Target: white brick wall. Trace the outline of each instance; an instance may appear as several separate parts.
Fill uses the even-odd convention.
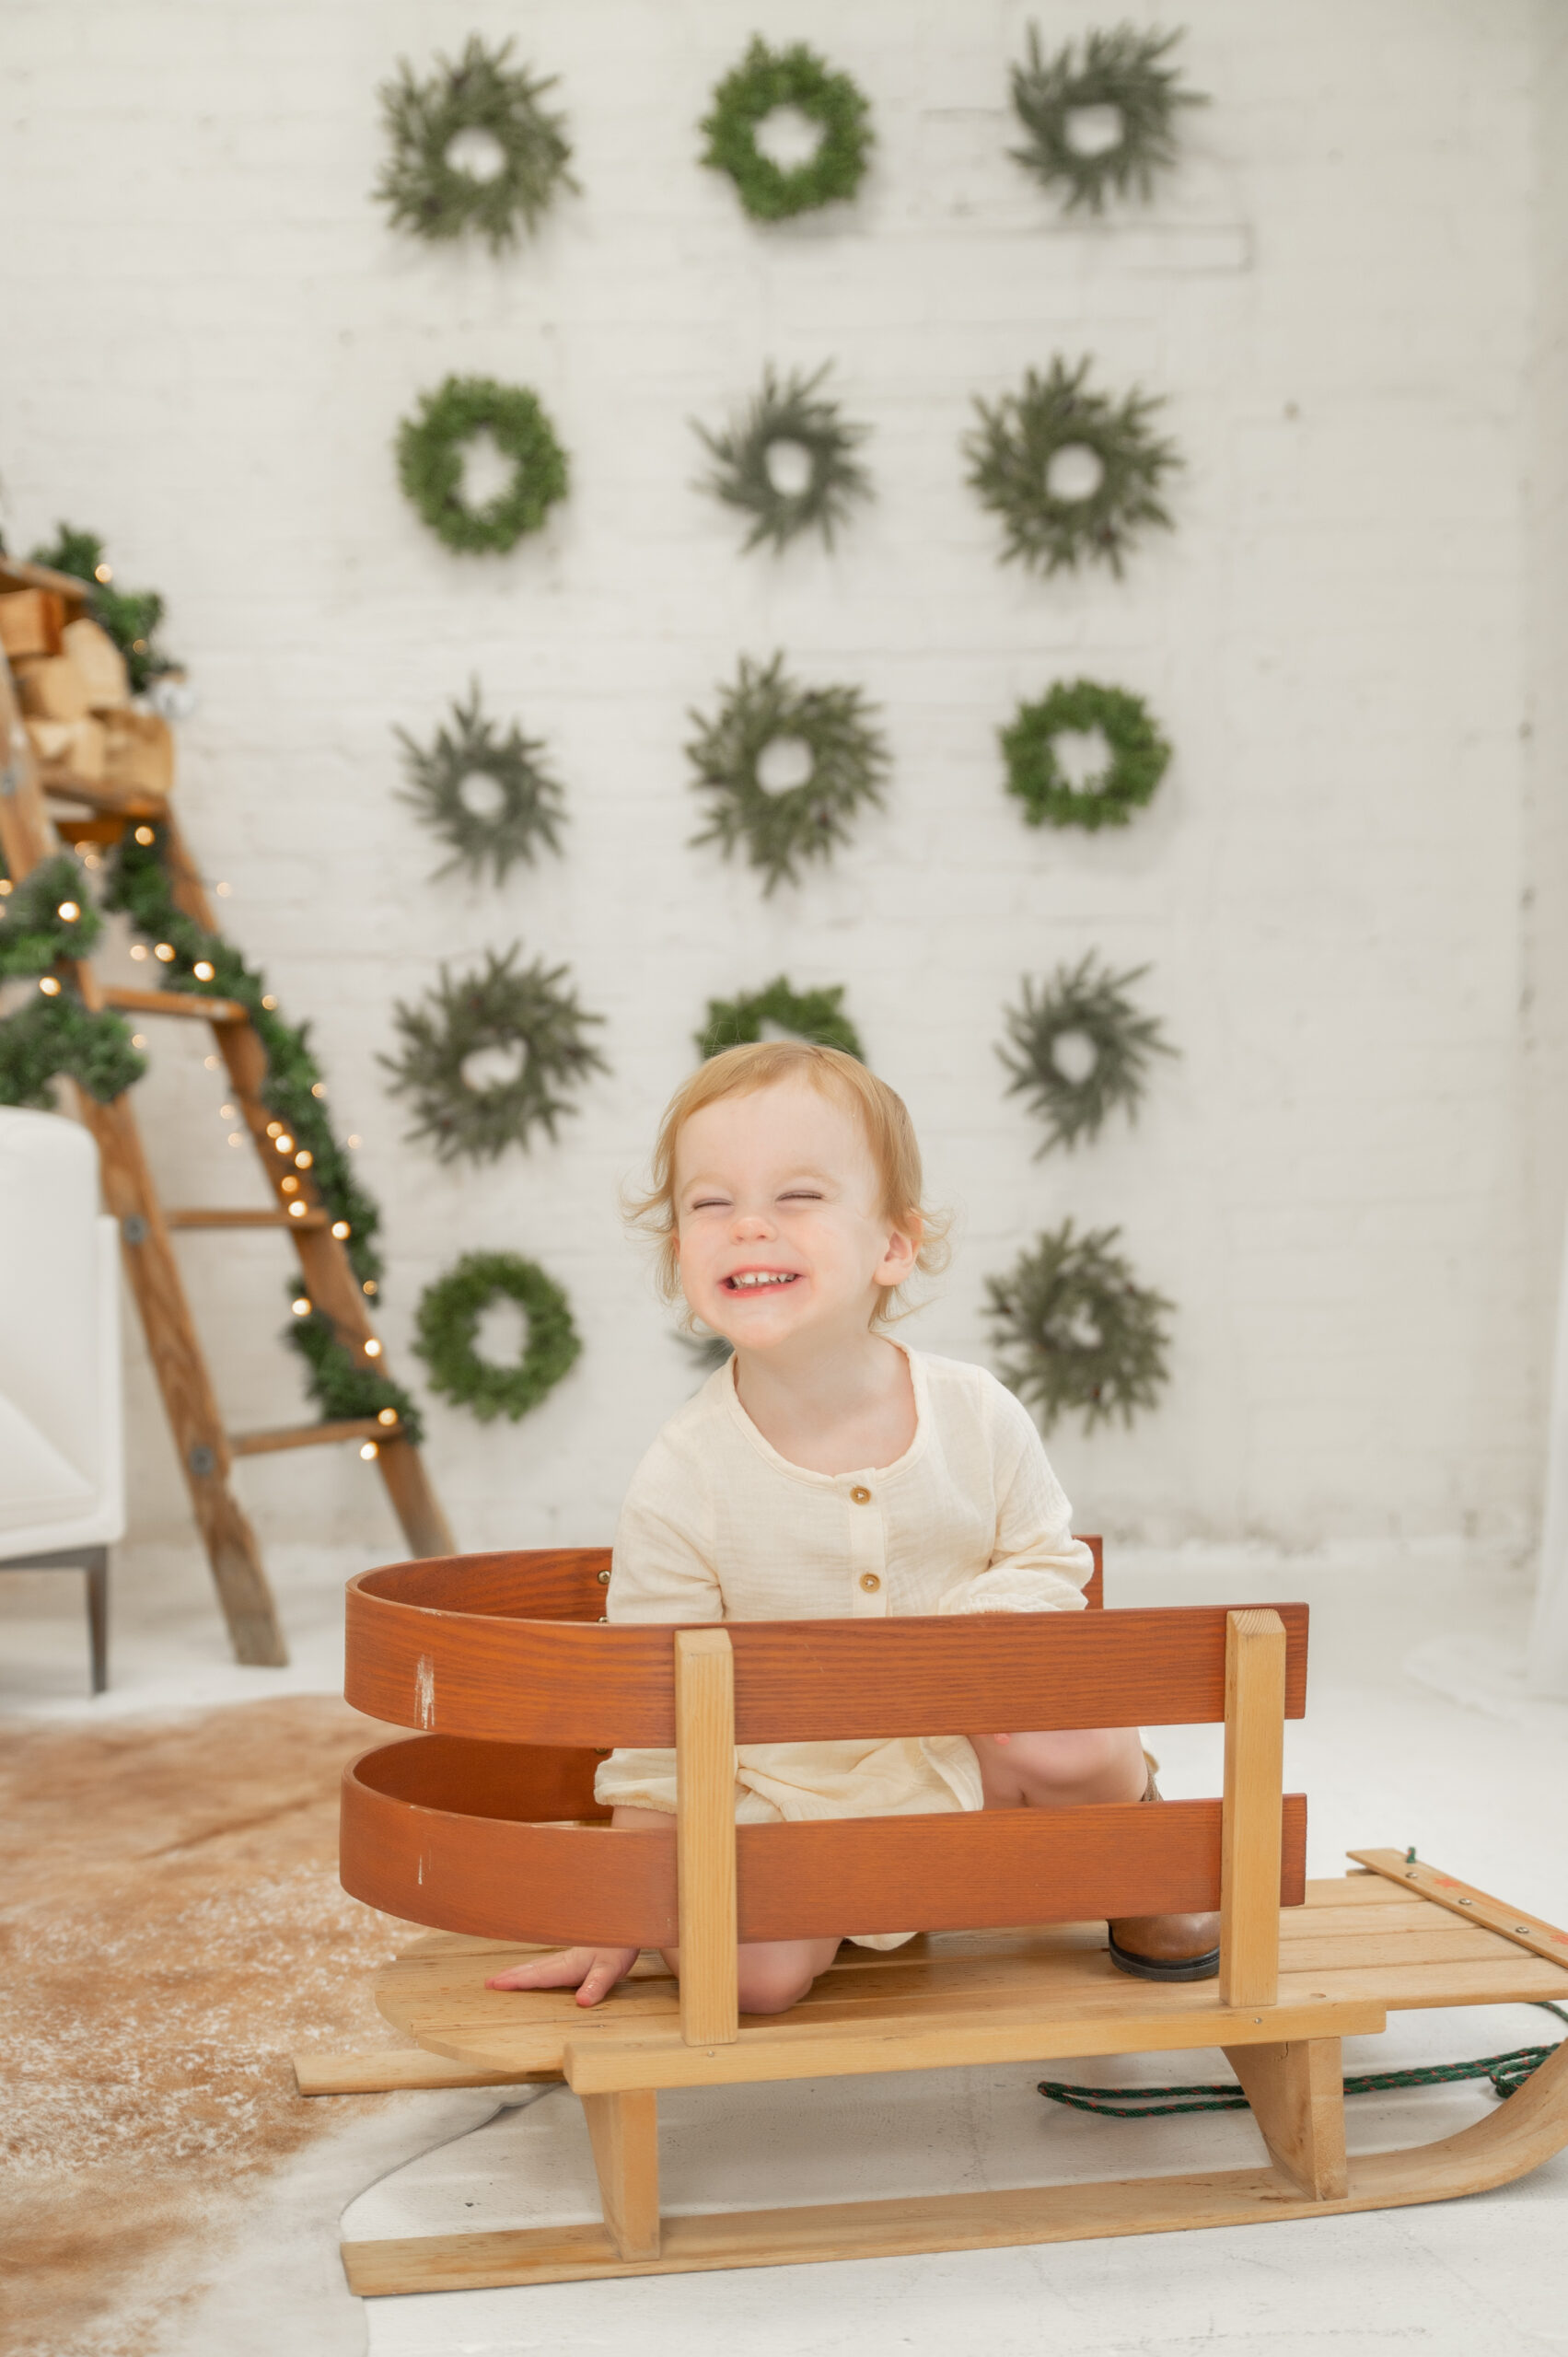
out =
[[[8,529],[24,549],[64,516],[104,532],[125,580],[162,586],[203,702],[184,740],[182,808],[211,874],[234,879],[233,928],[316,1033],[389,1223],[386,1328],[399,1371],[417,1292],[466,1244],[530,1252],[568,1285],[587,1346],[575,1374],[516,1429],[434,1410],[430,1458],[462,1544],[603,1538],[638,1452],[691,1380],[615,1213],[711,993],[842,981],[875,1062],[908,1096],[963,1243],[945,1295],[911,1331],[931,1347],[983,1358],[982,1280],[1049,1221],[1121,1222],[1137,1267],[1180,1303],[1168,1405],[1126,1435],[1059,1431],[1052,1448],[1084,1523],[1155,1540],[1523,1534],[1536,1509],[1547,1245],[1520,1018],[1522,885],[1562,771],[1562,696],[1543,697],[1527,803],[1528,364],[1537,293],[1530,85],[1538,36],[1562,22],[1519,0],[1190,0],[1186,64],[1215,103],[1191,120],[1191,162],[1153,214],[1070,227],[1005,157],[1006,69],[1033,15],[1051,41],[1081,29],[1080,8],[999,0],[780,0],[767,31],[817,41],[871,92],[881,147],[849,217],[760,229],[696,159],[695,119],[760,19],[747,0],[540,0],[536,6],[12,0],[1,159],[12,290],[2,367]],[[450,1174],[411,1148],[377,1072],[395,995],[418,993],[442,961],[513,939],[571,963],[615,1064],[552,1148]],[[994,394],[1056,353],[1094,353],[1099,382],[1162,391],[1190,468],[1175,496],[1180,528],[1109,576],[1039,581],[996,566],[997,531],[964,488],[957,447],[975,392]],[[684,717],[747,653],[779,647],[805,677],[859,680],[884,706],[898,768],[889,805],[828,873],[763,903],[748,874],[693,850]],[[561,75],[584,192],[511,260],[394,238],[367,198],[380,161],[377,81],[474,29],[517,33],[521,54]],[[1041,1164],[992,1051],[1019,979],[1088,949],[1156,969],[1144,988],[1185,1053],[1158,1077],[1139,1127]],[[766,360],[834,367],[881,494],[839,551],[741,560],[734,523],[690,487],[702,456],[687,424],[750,392]],[[543,535],[502,560],[449,556],[401,500],[388,447],[400,416],[449,369],[537,387],[572,454],[575,489]],[[439,854],[399,801],[394,722],[424,734],[476,670],[493,709],[548,736],[572,797],[568,857],[494,888],[426,882]],[[1027,833],[1000,791],[993,733],[1016,699],[1083,671],[1147,693],[1179,749],[1155,808],[1123,835]],[[226,1402],[238,1425],[292,1413],[277,1245],[194,1237],[182,1248]],[[241,1484],[264,1533],[395,1544],[373,1477],[325,1452],[247,1465]],[[241,1199],[250,1175],[222,1144],[216,1080],[170,1048],[144,1094],[159,1173],[173,1200]],[[185,1527],[170,1452],[134,1345],[137,1531]],[[1537,562],[1538,674],[1561,632],[1562,579]],[[1561,1122],[1540,1149],[1561,1182]]]

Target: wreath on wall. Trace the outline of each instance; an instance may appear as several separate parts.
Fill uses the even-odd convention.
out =
[[[559,829],[564,818],[563,790],[541,761],[543,740],[529,740],[515,723],[503,737],[496,724],[482,714],[480,681],[472,679],[468,702],[452,701],[449,725],[443,724],[431,745],[424,748],[400,727],[395,732],[402,744],[408,785],[401,797],[451,849],[453,855],[436,873],[437,877],[464,866],[478,878],[488,865],[500,884],[517,860],[532,865],[539,842],[559,853]],[[468,783],[476,776],[493,781],[501,796],[495,808],[475,809],[467,797]]]
[[[853,686],[807,689],[785,678],[781,653],[761,668],[742,656],[736,683],[720,691],[718,709],[711,719],[691,713],[699,733],[685,748],[697,774],[695,790],[713,795],[712,816],[693,844],[717,841],[726,856],[744,843],[749,865],[766,872],[765,896],[783,879],[795,882],[799,860],[830,857],[834,846],[850,841],[850,821],[865,804],[881,806],[889,758],[884,740],[868,717],[873,708]],[[772,790],[762,784],[759,769],[767,748],[779,739],[798,739],[810,760],[809,772],[800,784]]]
[[[815,527],[831,549],[835,528],[844,521],[854,500],[871,496],[870,477],[853,455],[870,429],[844,422],[837,403],[818,392],[830,363],[808,377],[796,371],[781,385],[770,362],[765,370],[762,389],[725,432],[715,435],[693,420],[694,428],[717,462],[700,487],[752,517],[745,551],[767,540],[780,552],[794,537]],[[795,491],[782,488],[772,474],[773,453],[782,447],[803,452],[809,467],[804,482]]]
[[[1029,27],[1028,61],[1012,68],[1012,103],[1027,134],[1027,145],[1008,152],[1047,187],[1067,187],[1066,210],[1083,205],[1098,215],[1109,192],[1121,198],[1134,190],[1145,203],[1152,197],[1156,172],[1174,167],[1179,156],[1176,119],[1179,107],[1207,104],[1204,95],[1178,89],[1179,73],[1162,62],[1182,36],[1180,30],[1141,32],[1130,25],[1087,32],[1080,59],[1070,42],[1048,59],[1041,55],[1037,27]],[[1106,144],[1082,140],[1087,109],[1116,118]]]
[[[1046,1134],[1036,1157],[1059,1145],[1070,1148],[1097,1135],[1112,1110],[1120,1108],[1135,1119],[1151,1056],[1179,1052],[1166,1040],[1158,1018],[1140,1015],[1126,991],[1148,971],[1146,965],[1118,975],[1101,966],[1091,951],[1074,968],[1060,967],[1051,981],[1039,989],[1026,978],[1021,1005],[1005,1011],[1009,1044],[997,1050],[1004,1065],[1014,1075],[1006,1094],[1027,1094],[1030,1109],[1046,1123]],[[1062,1056],[1076,1041],[1092,1055],[1086,1067],[1074,1073]]]
[[[842,1011],[844,986],[830,986],[798,993],[783,975],[759,992],[727,1000],[709,1000],[705,1028],[694,1039],[703,1061],[732,1047],[760,1041],[766,1023],[815,1044],[837,1049],[863,1062],[866,1060],[857,1032]]]
[[[505,552],[525,535],[541,528],[551,506],[566,494],[568,460],[536,395],[526,388],[506,386],[488,377],[449,376],[436,391],[422,396],[419,414],[400,424],[396,446],[400,479],[405,494],[442,541],[454,551]],[[512,482],[484,506],[471,507],[462,496],[462,445],[482,432],[488,432],[500,450],[515,463]]]
[[[538,1404],[572,1367],[582,1349],[564,1292],[534,1263],[512,1253],[473,1251],[463,1256],[447,1273],[426,1287],[418,1305],[413,1347],[429,1369],[431,1387],[488,1422],[502,1412],[516,1422]],[[475,1340],[483,1311],[500,1297],[517,1301],[527,1316],[528,1338],[522,1355],[513,1365],[499,1364],[482,1356]]]
[[[437,985],[419,1006],[395,1005],[395,1019],[404,1042],[401,1056],[377,1059],[393,1075],[388,1093],[410,1097],[416,1118],[410,1138],[430,1137],[438,1160],[494,1160],[510,1145],[527,1146],[531,1130],[541,1126],[553,1140],[558,1116],[575,1109],[559,1091],[610,1067],[585,1030],[604,1018],[580,1009],[575,992],[561,986],[565,966],[547,970],[541,959],[520,970],[514,970],[521,946],[516,944],[502,957],[487,950],[485,967],[454,978],[443,967]],[[510,1075],[486,1082],[470,1080],[463,1070],[469,1059],[486,1050],[512,1051],[517,1062]]]
[[[535,77],[528,69],[509,67],[510,40],[492,51],[476,34],[455,64],[438,54],[430,78],[418,81],[407,61],[400,61],[400,79],[383,84],[379,95],[392,149],[375,196],[388,206],[393,226],[432,241],[452,240],[471,227],[486,238],[494,253],[516,242],[520,224],[530,234],[561,189],[577,189],[567,168],[572,151],[563,131],[564,117],[547,111],[539,102],[557,77]],[[451,159],[452,145],[466,134],[481,134],[500,162],[487,177]]]
[[[966,437],[962,448],[971,463],[968,480],[984,506],[1002,516],[1007,532],[1003,562],[1016,558],[1046,575],[1077,567],[1085,558],[1105,561],[1120,579],[1126,552],[1143,527],[1172,528],[1172,518],[1158,495],[1164,475],[1184,464],[1174,444],[1153,434],[1148,420],[1164,401],[1133,389],[1120,401],[1085,386],[1091,362],[1084,357],[1072,369],[1057,355],[1044,379],[1029,369],[1021,392],[1002,395],[993,406],[976,397],[981,426]],[[1086,489],[1063,484],[1059,470],[1071,455],[1080,459]]]
[[[715,87],[712,110],[699,126],[708,138],[703,165],[729,173],[745,210],[758,220],[780,220],[853,196],[864,175],[874,139],[868,102],[850,75],[836,72],[804,42],[775,52],[759,37],[753,39],[742,63]],[[791,168],[775,164],[757,145],[756,129],[775,109],[792,108],[820,126],[821,135],[814,155]]]
[[[1118,1416],[1129,1426],[1137,1410],[1154,1407],[1168,1376],[1166,1356],[1169,1337],[1161,1320],[1175,1307],[1159,1294],[1136,1284],[1127,1260],[1111,1249],[1121,1231],[1115,1227],[1075,1237],[1071,1218],[1054,1231],[1041,1233],[1005,1277],[987,1279],[993,1339],[1007,1357],[999,1369],[1003,1378],[1034,1411],[1047,1434],[1064,1412],[1082,1410],[1086,1433]]]
[[[1171,759],[1171,746],[1162,737],[1144,702],[1127,691],[1081,679],[1056,685],[1039,702],[1020,703],[1011,724],[998,732],[1006,768],[1006,791],[1023,802],[1027,824],[1076,825],[1090,830],[1128,824],[1133,812],[1149,803]],[[1110,756],[1107,769],[1075,785],[1062,764],[1056,741],[1063,735],[1086,735],[1096,731],[1103,737]]]

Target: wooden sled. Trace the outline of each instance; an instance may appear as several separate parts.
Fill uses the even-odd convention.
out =
[[[297,2058],[304,2092],[563,2079],[583,2103],[602,2199],[602,2222],[344,2245],[350,2288],[372,2295],[973,2248],[1286,2219],[1447,2199],[1508,2182],[1568,2143],[1568,2043],[1487,2119],[1428,2146],[1346,2160],[1340,2040],[1383,2031],[1389,2009],[1568,1999],[1568,1935],[1388,1850],[1353,1852],[1360,1871],[1336,1881],[1305,1882],[1305,1800],[1282,1794],[1283,1721],[1305,1711],[1307,1608],[1198,1608],[1053,1615],[610,1628],[601,1618],[608,1551],[572,1550],[418,1561],[364,1574],[349,1585],[347,1699],[365,1713],[423,1733],[363,1754],[343,1776],[341,1875],[349,1892],[403,1919],[437,1926],[378,1976],[377,2002],[412,2047],[392,2056]],[[1242,2084],[1265,2149],[1255,2169],[660,2219],[656,2140],[659,2089],[1218,2047]],[[1224,1800],[736,1827],[734,1745],[847,1736],[1224,1721]],[[778,2017],[737,2014],[737,1941],[900,1930],[917,1921],[926,1933],[891,1953],[845,1947],[806,2000]],[[1109,1961],[1105,1917],[1220,1908],[1219,1980],[1163,1984],[1123,1977]],[[653,1950],[605,2005],[585,2011],[569,1991],[494,1992],[483,1981],[525,1950],[576,1939]],[[596,1760],[614,1746],[674,1747],[679,1762],[677,1836],[613,1830],[591,1797]],[[679,1988],[656,1951],[679,1946]]]

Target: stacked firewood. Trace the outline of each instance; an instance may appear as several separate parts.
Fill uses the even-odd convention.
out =
[[[133,708],[124,657],[107,633],[90,616],[66,621],[64,599],[50,589],[30,586],[0,594],[0,647],[9,662],[26,725],[43,779],[50,784],[107,784],[164,795],[171,789],[174,773],[173,738],[167,721],[158,714]]]

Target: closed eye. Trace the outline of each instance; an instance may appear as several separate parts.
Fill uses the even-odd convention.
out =
[[[823,1201],[822,1191],[816,1190],[799,1189],[786,1191],[779,1200],[785,1202],[796,1201]]]
[[[715,1197],[696,1199],[689,1207],[693,1212],[710,1208],[727,1208],[727,1199]]]

